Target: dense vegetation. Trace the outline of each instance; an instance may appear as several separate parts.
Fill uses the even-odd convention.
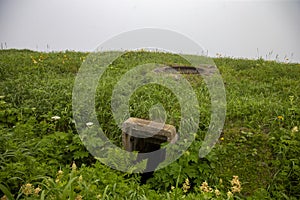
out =
[[[145,184],[140,184],[140,175],[120,172],[107,167],[92,157],[82,143],[76,131],[72,114],[72,91],[76,74],[88,54],[77,52],[44,53],[25,50],[0,50],[0,199],[7,199],[182,199],[255,199],[300,199],[300,133],[298,129],[300,125],[300,64],[277,63],[273,61],[220,58],[214,59],[224,80],[227,98],[227,114],[223,132],[215,148],[204,158],[200,159],[198,153],[204,134],[208,127],[210,118],[209,107],[209,99],[205,85],[199,76],[185,75],[195,90],[200,104],[201,117],[196,139],[184,155],[167,167],[157,171]],[[120,145],[121,139],[121,132],[114,122],[109,104],[113,86],[127,70],[137,65],[152,62],[173,65],[188,64],[180,56],[164,53],[138,51],[127,53],[112,63],[100,81],[97,93],[98,120],[115,144]],[[178,126],[180,118],[180,108],[175,96],[166,89],[158,85],[150,85],[136,91],[130,99],[130,113],[134,116],[148,119],[149,108],[158,102],[162,103],[167,112],[167,123]]]

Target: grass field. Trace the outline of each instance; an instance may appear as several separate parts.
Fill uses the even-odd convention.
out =
[[[213,60],[220,71],[225,85],[227,102],[226,120],[222,134],[214,148],[205,158],[198,158],[198,151],[210,121],[210,103],[207,89],[201,77],[194,75],[184,75],[194,89],[200,103],[199,108],[201,113],[199,127],[195,140],[186,152],[177,160],[170,165],[155,172],[145,185],[140,183],[140,175],[120,172],[105,166],[91,156],[82,143],[75,128],[72,112],[72,92],[76,74],[88,54],[73,51],[45,53],[23,50],[0,50],[0,200],[10,199],[165,199],[300,199],[300,193],[300,101],[300,64],[280,63],[273,61],[224,58],[214,58]],[[187,65],[188,63],[179,56],[165,53],[139,51],[137,52],[128,52],[112,63],[99,82],[96,97],[97,116],[100,124],[107,135],[116,145],[121,145],[121,131],[113,120],[110,103],[113,87],[128,70],[138,65],[154,62],[169,65]],[[151,106],[161,102],[167,113],[167,122],[178,128],[180,117],[180,106],[174,94],[164,87],[157,85],[147,85],[135,92],[130,99],[130,115],[147,119]]]

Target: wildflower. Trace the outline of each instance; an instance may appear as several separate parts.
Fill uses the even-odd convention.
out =
[[[221,137],[220,140],[223,141],[224,141],[224,137]]]
[[[298,127],[296,126],[292,128],[292,133],[295,133],[299,131]]]
[[[231,191],[232,189],[232,193],[239,193],[241,191],[240,187],[234,186],[232,186]]]
[[[61,118],[58,116],[54,116],[50,118],[53,120],[59,120]]]
[[[34,64],[35,64],[39,63],[31,56],[31,58]]]
[[[58,175],[62,175],[63,173],[64,172],[60,169],[57,174]]]
[[[89,127],[93,125],[93,122],[87,122],[86,125],[87,126]]]
[[[240,185],[240,184],[238,176],[233,176],[233,179],[230,181],[232,185]]]
[[[217,189],[215,189],[215,194],[216,196],[220,196],[221,194],[219,190]]]
[[[209,187],[207,182],[205,180],[205,183],[204,181],[200,187],[200,190],[204,192],[212,192],[213,191],[212,188]]]
[[[78,182],[82,182],[83,178],[82,175],[80,175],[78,180],[80,181]]]
[[[241,184],[239,180],[238,176],[233,176],[233,179],[229,182],[231,182],[232,187],[231,190],[232,188],[232,193],[239,193],[241,190]]]
[[[182,188],[185,193],[188,192],[189,188],[190,190],[190,185],[189,180],[190,179],[186,178],[185,182],[182,187]]]
[[[171,191],[170,189],[169,193],[172,193],[172,189],[173,190],[176,188],[173,186],[171,186]]]
[[[34,189],[32,185],[33,184],[28,183],[26,184],[21,187],[22,193],[26,195],[27,196],[33,193]]]
[[[2,196],[0,200],[8,200],[8,199],[5,194],[4,196]]]
[[[60,182],[61,177],[62,179],[63,171],[61,169],[57,172],[57,176],[55,181],[56,183]]]
[[[101,193],[100,195],[99,193],[96,197],[97,199],[101,199],[102,197]]]
[[[35,57],[31,56],[30,57],[34,64],[38,63],[37,62],[34,58]]]
[[[81,195],[77,195],[75,199],[76,200],[82,200],[82,196]]]
[[[34,194],[37,196],[42,189],[38,187],[34,189]]]
[[[75,162],[74,160],[71,168],[72,168],[72,171],[76,171],[77,167]]]
[[[284,119],[284,117],[280,115],[281,116],[277,116],[277,119],[283,121]]]
[[[227,192],[227,196],[230,200],[230,198],[233,198],[233,194],[229,191]]]

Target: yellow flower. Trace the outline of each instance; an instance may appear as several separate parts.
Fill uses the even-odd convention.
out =
[[[224,141],[224,137],[221,137],[220,140],[223,141]]]
[[[36,195],[40,194],[39,193],[42,189],[38,187],[34,189],[34,194]]]
[[[215,189],[215,194],[216,196],[220,196],[221,194],[219,190],[217,189]]]
[[[213,191],[212,188],[209,187],[207,182],[205,180],[200,187],[200,190],[204,192],[212,192]]]
[[[82,200],[82,196],[81,195],[77,195],[75,199],[76,200]]]
[[[188,186],[189,184],[189,179],[187,178],[186,177],[185,182]]]
[[[240,192],[242,188],[241,189],[241,184],[239,180],[238,176],[233,176],[233,179],[230,181],[232,186],[231,191],[232,189],[232,193],[238,193]]]
[[[186,178],[185,183],[184,183],[182,188],[185,193],[190,189],[190,185],[189,180],[190,179]]]
[[[4,196],[2,196],[0,200],[8,200],[8,199],[5,194]]]
[[[30,57],[35,65],[36,64],[39,63],[33,58],[35,57],[31,56]]]
[[[233,194],[234,193],[239,193],[241,190],[241,188],[237,186],[234,186],[231,188]]]
[[[296,126],[292,128],[292,133],[295,133],[299,131],[298,127]]]
[[[280,120],[284,120],[284,117],[280,115],[281,116],[277,116],[277,119]]]
[[[231,183],[233,185],[237,184],[238,185],[239,183],[240,185],[238,176],[233,176],[233,180],[232,178]]]
[[[55,181],[56,183],[60,182],[60,178],[61,179],[63,175],[63,171],[61,169],[57,172],[57,176]]]
[[[227,193],[227,197],[229,198],[233,198],[233,194],[229,191]]]
[[[26,184],[21,187],[22,193],[26,195],[27,196],[31,194],[33,194],[34,189],[32,185],[33,184],[28,183]]]
[[[80,181],[78,182],[82,182],[83,178],[82,175],[80,175],[78,180]]]
[[[75,162],[74,160],[71,168],[72,168],[72,171],[76,171],[77,167],[75,163]]]
[[[63,173],[64,172],[60,169],[57,174],[58,175],[62,175]]]

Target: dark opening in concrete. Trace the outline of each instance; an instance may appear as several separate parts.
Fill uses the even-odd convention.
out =
[[[123,129],[122,138],[122,142],[125,150],[132,152],[133,150],[138,152],[137,160],[135,161],[139,162],[145,159],[148,159],[147,165],[145,171],[150,171],[150,169],[155,169],[159,164],[165,160],[165,155],[166,153],[164,149],[160,151],[155,151],[160,149],[162,143],[169,142],[175,142],[176,138],[176,130],[174,126],[166,124],[162,124],[147,120],[136,118],[130,118],[123,123],[122,131]],[[148,178],[152,176],[153,172],[149,172],[142,175],[142,183],[145,183]],[[154,156],[149,157],[149,156],[142,153],[148,153],[153,151]]]
[[[176,66],[170,66],[162,67],[154,69],[154,72],[157,73],[163,73],[170,74],[174,73],[174,70],[179,73],[182,74],[186,74],[211,75],[215,73],[215,67],[213,66],[193,66],[180,66],[174,65]]]

